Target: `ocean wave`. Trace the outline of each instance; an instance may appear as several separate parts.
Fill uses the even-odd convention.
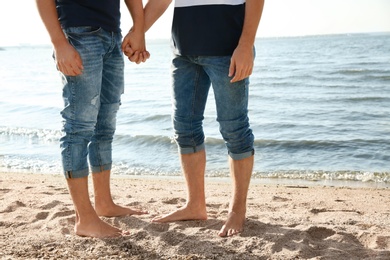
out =
[[[313,181],[326,180],[349,181],[371,182],[380,183],[390,183],[390,172],[380,172],[358,171],[318,171],[296,170],[285,170],[287,171],[279,170],[281,171],[263,172],[255,172],[253,175],[254,178],[262,178],[285,179],[289,179],[308,180]]]
[[[389,71],[388,70],[376,69],[357,68],[350,68],[348,69],[343,69],[337,70],[329,74],[333,74],[352,75],[356,75],[356,74],[360,75],[362,74],[375,75],[379,74],[388,75]],[[355,64],[354,66],[356,66]]]
[[[117,134],[116,136],[115,134],[114,142],[125,146],[130,144],[134,144],[142,146],[152,144],[157,144],[164,145],[171,144],[174,142],[172,137],[168,136],[160,135],[129,135]]]
[[[61,135],[61,131],[57,130],[41,129],[28,128],[20,127],[14,127],[0,126],[0,135],[12,137],[13,136],[17,136],[31,138],[39,139],[48,142],[56,142],[60,139]]]
[[[345,139],[341,138],[332,140],[332,139],[325,140],[317,139],[301,139],[297,140],[289,139],[255,139],[254,144],[255,147],[261,149],[294,150],[304,149],[309,150],[323,149],[321,150],[360,147],[382,147],[383,149],[390,148],[390,141],[387,139],[376,138],[374,137],[369,139]],[[123,134],[116,134],[114,138],[114,145],[126,147],[131,144],[133,147],[156,146],[172,146],[172,144],[176,145],[174,140],[173,135],[147,135],[137,134],[133,135]],[[0,135],[11,137],[23,137],[31,139],[37,139],[46,142],[58,142],[63,133],[59,130],[40,129],[17,127],[12,127],[0,126]],[[205,136],[205,144],[212,149],[215,148],[219,149],[225,142],[221,137]],[[302,126],[295,124],[280,124],[272,125],[271,123],[271,128],[280,129],[290,129]]]
[[[326,181],[331,184],[332,181],[351,181],[359,183],[380,183],[388,186],[390,183],[390,172],[351,171],[329,171],[287,170],[280,170],[276,171],[257,171],[253,172],[252,177],[253,181],[260,182],[267,179],[271,180],[275,183],[282,183],[291,180],[298,182],[303,181],[317,182]],[[0,157],[0,171],[4,172],[23,173],[62,174],[62,167],[59,160],[53,161],[48,161],[31,158],[20,158]],[[182,177],[182,173],[179,167],[152,167],[139,164],[130,164],[125,162],[113,163],[112,175],[153,177]],[[205,177],[210,178],[229,178],[229,174],[228,170],[214,170],[206,170]]]
[[[283,149],[294,149],[292,150],[301,149],[317,149],[338,148],[355,147],[367,145],[375,146],[376,145],[385,145],[390,147],[390,140],[377,139],[363,140],[364,139],[336,140],[267,140],[261,139],[259,140],[255,140],[255,146],[262,147],[274,148]]]

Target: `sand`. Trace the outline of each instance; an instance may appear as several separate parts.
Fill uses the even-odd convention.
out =
[[[66,183],[62,175],[44,174],[0,173],[0,259],[185,259],[360,259],[390,259],[390,188],[338,187],[314,185],[309,186],[272,184],[252,183],[249,191],[247,219],[244,232],[234,237],[221,238],[216,235],[222,225],[227,213],[231,187],[229,182],[206,179],[207,203],[209,219],[205,221],[182,221],[166,224],[150,223],[152,217],[175,209],[184,204],[186,195],[183,179],[127,177],[112,176],[112,191],[115,201],[120,204],[149,210],[149,215],[108,218],[104,218],[107,222],[132,232],[130,236],[113,239],[96,239],[79,237],[74,234],[73,227],[75,219],[72,203],[66,187]]]

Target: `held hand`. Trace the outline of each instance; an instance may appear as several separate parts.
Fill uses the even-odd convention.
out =
[[[150,56],[149,52],[146,50],[145,43],[144,34],[142,33],[138,33],[134,31],[131,29],[127,35],[125,37],[122,43],[122,49],[123,53],[127,56],[130,61],[138,64],[142,62],[145,62]]]
[[[129,45],[125,45],[127,46],[122,47],[123,51],[124,54],[128,57],[129,61],[134,62],[138,64],[142,62],[145,62],[150,56],[150,55],[148,51],[144,51],[142,52],[133,50],[133,48]]]
[[[230,82],[233,83],[244,79],[250,76],[252,73],[253,68],[254,64],[254,57],[253,48],[247,48],[238,46],[233,53],[229,69],[229,77],[233,77],[232,78]]]
[[[76,76],[82,74],[83,68],[82,60],[79,54],[72,45],[67,42],[59,46],[56,46],[54,52],[57,69],[65,75],[70,76]]]

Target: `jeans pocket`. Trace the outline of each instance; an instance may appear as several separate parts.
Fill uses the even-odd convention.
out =
[[[95,34],[99,32],[99,31],[103,29],[101,27],[91,26],[82,26],[78,27],[73,27],[65,28],[64,30],[65,34],[70,35],[86,35]]]
[[[66,35],[70,44],[74,47],[80,52],[82,48],[83,49],[88,49],[95,45],[96,43],[101,41],[100,37],[98,37],[102,32],[103,29],[100,27],[86,26],[83,26],[79,27],[70,27],[63,30]]]

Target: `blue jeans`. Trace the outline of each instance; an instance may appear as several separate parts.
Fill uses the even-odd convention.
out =
[[[231,84],[228,75],[231,56],[175,56],[172,63],[173,91],[173,125],[175,133],[175,139],[181,154],[185,154],[194,153],[204,149],[204,140],[205,138],[202,125],[207,98],[210,86],[212,85],[214,91],[217,115],[217,120],[220,126],[220,132],[226,144],[230,157],[235,160],[239,160],[252,156],[254,153],[253,143],[254,137],[249,125],[248,110],[248,96],[249,78]]]
[[[93,173],[111,169],[112,163],[112,142],[114,133],[116,129],[116,116],[121,102],[120,98],[124,91],[124,62],[121,47],[122,37],[120,33],[108,32],[100,28],[88,27],[72,27],[64,30],[70,42],[80,54],[84,69],[82,74],[77,76],[68,76],[62,75],[64,108],[61,112],[63,119],[63,130],[64,134],[60,141],[63,168],[66,178],[78,178],[88,176],[89,172],[88,158]]]

